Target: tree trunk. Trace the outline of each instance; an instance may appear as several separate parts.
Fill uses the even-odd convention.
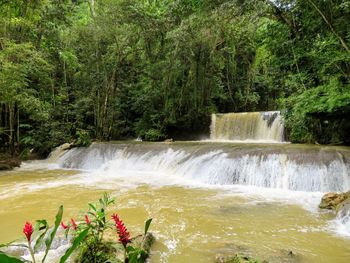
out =
[[[10,150],[12,157],[14,154],[14,121],[14,112],[13,105],[11,103],[8,105],[9,115],[9,144]]]
[[[20,112],[18,104],[17,107],[17,130],[16,135],[17,141],[17,145],[19,145],[20,139]]]
[[[341,43],[341,44],[345,50],[349,53],[350,53],[350,50],[345,41],[335,30],[331,23],[330,22],[323,13],[312,0],[307,0],[315,9],[320,15],[329,28],[332,32],[338,39]]]
[[[89,4],[91,16],[94,17],[95,17],[95,0],[90,0]]]

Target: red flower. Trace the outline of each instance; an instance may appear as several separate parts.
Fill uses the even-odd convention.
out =
[[[33,226],[30,222],[26,222],[23,229],[23,233],[24,233],[28,241],[29,242],[31,238],[31,236],[33,232]]]
[[[130,237],[130,233],[129,233],[124,225],[123,221],[121,220],[117,214],[113,214],[115,215],[112,215],[112,219],[115,221],[115,225],[117,230],[117,233],[119,237],[119,241],[123,244],[124,247],[126,247],[127,243],[131,242]]]
[[[63,221],[61,223],[61,227],[66,230],[67,228],[68,230],[69,226],[65,225]]]
[[[71,220],[72,226],[74,230],[77,230],[77,225],[73,218],[71,218]]]
[[[91,223],[91,222],[88,217],[88,215],[85,215],[85,220],[87,225],[90,225]]]

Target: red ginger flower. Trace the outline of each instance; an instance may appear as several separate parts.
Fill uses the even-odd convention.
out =
[[[66,230],[67,228],[68,230],[69,226],[65,225],[63,221],[61,223],[61,227]]]
[[[77,225],[73,218],[71,218],[71,220],[72,226],[74,230],[77,230]]]
[[[115,214],[111,216],[113,217],[112,218],[115,222],[115,224],[119,238],[119,241],[124,245],[122,246],[126,247],[127,243],[131,242],[130,237],[130,233],[129,233],[124,225],[123,221],[121,220],[117,214]]]
[[[90,225],[91,224],[91,220],[90,222],[88,215],[85,215],[85,220],[87,225]]]
[[[28,241],[29,242],[31,238],[31,236],[34,230],[33,231],[33,226],[30,222],[26,222],[23,229],[23,233],[24,233]]]

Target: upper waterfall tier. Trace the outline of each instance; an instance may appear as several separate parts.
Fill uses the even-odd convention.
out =
[[[284,128],[281,116],[279,111],[272,111],[268,112],[252,112],[236,113],[216,114],[212,114],[212,119],[210,131],[211,131],[211,139],[215,140],[256,141],[283,142],[284,132]]]

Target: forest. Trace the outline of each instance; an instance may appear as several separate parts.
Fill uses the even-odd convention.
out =
[[[290,142],[350,145],[350,1],[341,0],[99,0],[0,0],[0,148],[13,154],[19,154],[33,149],[43,156],[49,153],[52,148],[62,143],[75,140],[81,146],[92,140],[114,140],[140,137],[145,140],[156,141],[168,138],[181,139],[193,139],[208,132],[211,113],[280,110],[284,117],[287,138]]]

